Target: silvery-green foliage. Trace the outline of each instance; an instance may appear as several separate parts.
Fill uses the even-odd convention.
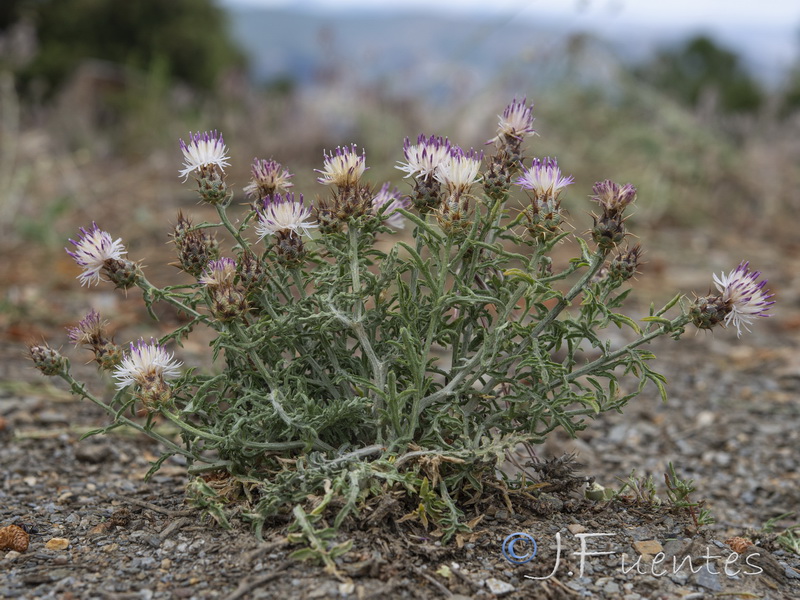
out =
[[[525,169],[521,140],[532,133],[530,109],[515,101],[501,119],[491,156],[466,151],[433,136],[405,146],[408,196],[366,182],[365,154],[352,145],[326,154],[319,182],[331,190],[312,206],[289,191],[291,175],[276,161],[255,161],[253,182],[245,189],[253,202],[243,210],[226,185],[227,148],[217,132],[193,135],[189,144],[181,143],[186,161],[181,175],[195,174],[201,197],[217,208],[219,222],[194,224],[181,214],[173,235],[180,266],[194,281],[163,288],[152,286],[139,265],[105,247],[114,239],[95,225],[75,245],[90,284],[107,278],[123,287],[139,286],[151,315],[159,303],[170,303],[186,316],[185,324],[158,340],[138,342],[124,356],[106,336],[99,315],[88,316],[70,337],[94,351],[101,368],[114,372],[120,388],[110,401],[92,396],[47,347],[32,347],[32,354],[67,380],[74,392],[102,406],[114,419],[102,432],[127,424],[162,442],[164,453],[151,472],[175,453],[187,458],[189,474],[206,475],[190,487],[190,496],[221,523],[228,523],[223,508],[238,496],[242,513],[260,530],[266,519],[281,512],[292,512],[297,532],[315,555],[330,564],[342,545],[326,549],[341,521],[371,497],[398,488],[414,499],[411,517],[440,528],[447,539],[465,526],[459,504],[494,475],[506,454],[520,444],[541,444],[557,427],[574,436],[597,413],[621,409],[649,383],[665,398],[664,378],[651,368],[652,353],[639,347],[662,334],[678,338],[690,321],[704,328],[724,321],[741,295],[707,296],[686,307],[680,295],[639,323],[620,312],[642,250],[626,247],[625,208],[634,200],[635,188],[606,181],[595,184],[595,200],[601,209],[588,240],[565,231],[560,196],[573,179],[562,175],[554,159],[535,160]],[[178,345],[201,325],[214,331],[210,351],[219,367],[213,374],[175,363],[164,347]],[[609,327],[628,329],[630,343],[616,348],[602,331]],[[572,244],[575,257],[563,264],[551,255],[557,245]],[[316,528],[332,499],[338,498],[332,528]],[[154,428],[156,414],[173,423],[180,435],[172,437]],[[741,273],[755,290],[757,273],[750,275],[746,265]],[[306,500],[311,495],[324,499],[307,512]],[[761,283],[761,315],[770,299]],[[140,406],[148,414],[143,421],[135,416]],[[663,316],[677,305],[677,317]],[[404,236],[393,229],[405,223]]]

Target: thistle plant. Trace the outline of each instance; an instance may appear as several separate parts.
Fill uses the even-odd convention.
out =
[[[463,503],[496,477],[505,456],[520,444],[537,445],[558,427],[573,435],[601,412],[622,409],[651,382],[665,399],[665,379],[650,366],[654,355],[642,346],[662,335],[679,339],[689,324],[704,329],[733,325],[739,335],[758,317],[767,316],[772,296],[746,262],[713,279],[717,291],[689,300],[680,294],[638,322],[619,311],[630,290],[621,288],[638,272],[643,249],[628,245],[627,212],[637,196],[633,184],[595,183],[592,199],[599,211],[587,236],[572,234],[560,201],[573,181],[553,158],[525,158],[524,141],[534,135],[532,105],[514,99],[501,117],[488,151],[465,150],[443,137],[420,135],[415,145],[406,140],[398,167],[405,175],[405,191],[368,180],[367,152],[348,144],[324,153],[318,179],[322,191],[312,203],[293,189],[290,172],[275,160],[255,159],[243,209],[226,183],[227,148],[219,132],[198,133],[179,143],[185,160],[179,176],[194,177],[200,200],[216,208],[219,221],[194,224],[180,213],[172,235],[182,281],[162,289],[151,284],[141,266],[127,259],[123,243],[95,224],[82,231],[70,254],[82,269],[81,284],[100,285],[105,279],[123,288],[139,287],[146,307],[154,317],[159,303],[173,305],[186,321],[162,338],[117,346],[105,333],[101,316],[91,312],[69,334],[72,341],[93,351],[98,365],[115,380],[116,392],[109,398],[95,396],[71,376],[68,361],[44,343],[29,348],[38,368],[65,379],[74,393],[104,408],[112,422],[98,434],[126,424],[160,441],[163,451],[151,474],[171,455],[183,455],[194,478],[188,494],[223,524],[232,509],[253,522],[258,535],[268,518],[292,513],[295,533],[328,565],[347,546],[328,544],[346,517],[357,514],[370,500],[391,490],[405,492],[410,518],[435,528],[446,539],[466,527]],[[218,367],[213,374],[182,364],[173,357],[184,339],[201,326],[213,331],[210,352]],[[629,342],[616,348],[602,330],[612,325],[629,331]],[[556,244],[574,243],[575,258],[561,265],[552,255]],[[167,420],[176,430],[173,436],[154,424]],[[389,251],[378,250],[377,239],[394,241]],[[328,513],[330,527],[317,526]]]

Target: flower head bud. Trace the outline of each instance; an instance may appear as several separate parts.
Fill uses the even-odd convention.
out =
[[[191,172],[196,172],[207,175],[213,172],[224,172],[224,167],[229,166],[227,151],[222,135],[217,131],[191,134],[187,143],[180,139],[179,143],[184,157],[184,168],[179,171],[185,182]]]
[[[436,218],[443,232],[450,237],[457,241],[463,238],[472,226],[474,221],[469,201],[468,196],[463,196],[459,198],[451,195],[451,199],[441,203],[440,207],[435,213]]]
[[[534,200],[524,211],[527,221],[526,229],[533,239],[540,243],[546,243],[556,237],[561,230],[563,218],[559,200],[551,200],[545,203],[540,204]]]
[[[217,240],[204,229],[192,229],[190,220],[179,213],[178,220],[172,235],[177,251],[179,262],[173,265],[198,278],[203,275],[209,262],[219,257],[219,246]]]
[[[236,262],[232,259],[224,257],[217,260],[209,261],[205,272],[199,279],[200,283],[210,288],[216,288],[233,284],[236,273]]]
[[[231,284],[228,284],[217,287],[211,288],[211,312],[219,321],[230,321],[239,317],[247,311],[247,302],[244,295]]]
[[[599,248],[607,251],[619,244],[626,237],[626,231],[623,214],[627,206],[636,199],[636,189],[632,184],[619,185],[609,180],[595,183],[593,187],[593,194],[592,199],[598,202],[602,212],[601,216],[593,215],[594,225],[592,229],[592,236]]]
[[[335,185],[341,189],[356,186],[366,169],[365,162],[365,153],[357,154],[357,145],[353,144],[349,147],[337,147],[335,151],[330,153],[324,152],[324,165],[322,170],[314,170],[322,175],[316,180],[323,185]]]
[[[113,376],[117,380],[116,387],[120,390],[133,385],[137,387],[136,393],[148,410],[161,406],[168,401],[172,394],[172,390],[166,380],[180,376],[181,363],[174,360],[172,354],[167,353],[166,349],[154,340],[147,343],[140,339],[135,344],[131,343],[129,351],[125,354],[121,363],[115,368]]]
[[[250,182],[244,189],[245,194],[249,197],[257,200],[265,198],[278,193],[286,193],[294,184],[288,180],[294,176],[280,164],[272,160],[266,160],[255,158],[251,168],[252,178]]]
[[[240,281],[246,290],[256,290],[261,288],[267,279],[267,275],[259,259],[251,252],[244,252],[240,257],[237,266]]]
[[[608,276],[612,279],[621,282],[627,281],[636,275],[640,262],[642,251],[641,245],[637,244],[632,248],[619,254],[613,259],[608,267]]]
[[[277,233],[274,239],[274,247],[279,262],[288,268],[294,268],[300,266],[306,258],[306,251],[301,236],[294,231],[290,230],[282,230]]]
[[[311,228],[318,227],[311,220],[311,208],[304,206],[304,199],[302,193],[297,200],[292,192],[283,195],[277,194],[264,200],[258,212],[258,222],[256,229],[260,240],[269,235],[274,235],[282,231],[300,231],[308,236]]]
[[[50,347],[47,343],[29,345],[29,351],[36,367],[44,374],[48,376],[53,376],[58,375],[67,371],[69,367],[69,363],[67,359],[61,355],[58,351]]]
[[[593,239],[602,250],[609,251],[625,239],[626,232],[624,221],[621,214],[617,214],[612,216],[603,216],[599,218],[593,214],[594,225],[591,231]]]
[[[203,201],[213,205],[227,206],[232,196],[229,192],[225,180],[224,176],[213,164],[212,167],[202,166],[199,171],[201,176],[198,179],[198,193]]]
[[[74,252],[65,248],[67,252],[83,270],[79,278],[82,285],[100,284],[102,272],[108,275],[109,266],[122,259],[127,252],[119,239],[113,241],[110,234],[102,230],[93,222],[90,230],[80,228],[81,236],[79,241],[69,240],[75,247]]]
[[[140,266],[127,259],[106,259],[104,266],[104,271],[108,276],[110,281],[114,283],[116,288],[128,289],[135,284],[141,273]]]
[[[402,197],[397,187],[390,190],[388,183],[385,183],[376,195],[372,198],[372,210],[375,215],[381,217],[384,223],[396,229],[403,229],[405,226],[405,220],[402,214],[396,211],[400,209],[408,209],[411,203],[409,197]]]

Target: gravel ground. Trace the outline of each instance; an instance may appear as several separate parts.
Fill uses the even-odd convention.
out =
[[[543,460],[576,451],[583,473],[608,488],[618,488],[631,472],[653,476],[663,497],[663,475],[671,461],[680,477],[693,479],[697,490],[691,499],[703,502],[717,522],[698,530],[688,512],[624,501],[597,504],[569,495],[548,494],[543,503],[512,496],[511,511],[502,497],[487,495],[467,515],[481,518],[472,535],[445,547],[413,522],[397,523],[404,511],[388,502],[379,513],[368,512],[341,535],[354,541],[353,550],[339,561],[336,574],[317,566],[290,560],[285,523],[268,528],[261,543],[239,522],[232,531],[223,531],[184,504],[184,466],[171,461],[147,484],[142,479],[159,450],[149,440],[122,434],[79,441],[82,433],[107,423],[95,406],[77,401],[34,371],[18,339],[37,333],[37,323],[50,323],[39,335],[57,342],[65,324],[85,310],[86,300],[24,287],[25,313],[8,323],[0,345],[0,527],[16,523],[30,530],[30,544],[26,552],[0,551],[0,598],[117,599],[182,598],[561,598],[662,599],[739,598],[788,599],[800,597],[800,557],[777,544],[775,534],[800,521],[800,513],[777,522],[772,535],[761,531],[768,520],[800,509],[798,434],[800,367],[796,332],[800,325],[800,288],[793,251],[779,253],[765,244],[745,249],[739,237],[727,245],[700,237],[669,241],[668,260],[654,251],[648,270],[657,275],[638,282],[642,297],[657,297],[665,289],[694,289],[710,280],[705,264],[731,265],[731,247],[770,272],[770,287],[779,291],[777,317],[758,324],[755,333],[738,340],[732,330],[686,337],[679,343],[666,339],[654,345],[659,370],[668,376],[669,402],[661,403],[655,390],[649,388],[621,414],[603,414],[576,440],[554,437],[536,451]],[[503,540],[519,531],[535,538],[539,552],[532,561],[517,566],[503,558]],[[117,295],[105,294],[119,319],[135,323],[139,317]],[[753,541],[734,562],[726,540],[739,536]],[[582,575],[579,551],[582,534],[602,534],[585,539],[587,552],[613,552],[585,557]],[[73,358],[73,370],[85,369],[85,381],[96,381],[93,368]],[[53,305],[69,317],[54,315]],[[673,271],[664,264],[681,264]]]
[[[618,487],[631,470],[655,476],[658,486],[670,460],[681,476],[696,480],[696,500],[703,499],[717,522],[698,531],[686,511],[647,506],[631,501],[599,504],[551,494],[545,504],[513,499],[511,512],[500,497],[488,497],[473,510],[484,518],[460,545],[443,546],[414,524],[398,524],[391,510],[382,521],[367,518],[342,535],[355,540],[354,549],[339,562],[337,575],[322,568],[289,560],[285,527],[276,524],[259,544],[244,525],[224,532],[185,505],[183,466],[170,462],[148,484],[142,478],[158,449],[147,440],[123,435],[78,441],[81,433],[104,422],[93,406],[77,402],[32,371],[16,347],[2,346],[4,381],[0,394],[2,484],[0,488],[0,525],[18,524],[31,530],[31,543],[26,552],[3,551],[0,555],[0,597],[7,598],[452,598],[688,598],[800,598],[800,558],[775,544],[775,536],[759,532],[766,520],[797,509],[800,502],[796,392],[800,386],[800,363],[789,340],[780,345],[737,345],[732,351],[725,334],[699,337],[679,345],[667,339],[654,347],[670,382],[670,401],[663,405],[652,392],[637,399],[623,415],[603,415],[576,442],[555,439],[539,453],[543,458],[577,450],[584,473],[607,487]],[[526,564],[514,565],[503,558],[502,541],[514,532],[526,532],[538,540],[538,555]],[[726,539],[742,536],[755,542],[734,563]],[[586,557],[580,575],[580,534],[610,534],[586,539],[586,553],[606,551],[613,554]],[[664,551],[665,561],[651,560]]]

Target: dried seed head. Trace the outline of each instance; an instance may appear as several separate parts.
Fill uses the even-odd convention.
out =
[[[736,553],[740,555],[745,553],[748,547],[753,546],[753,542],[746,538],[736,536],[727,539],[723,542],[726,544]]]
[[[27,551],[29,544],[29,534],[23,529],[16,525],[11,525],[0,528],[0,551],[10,550],[22,553]]]

